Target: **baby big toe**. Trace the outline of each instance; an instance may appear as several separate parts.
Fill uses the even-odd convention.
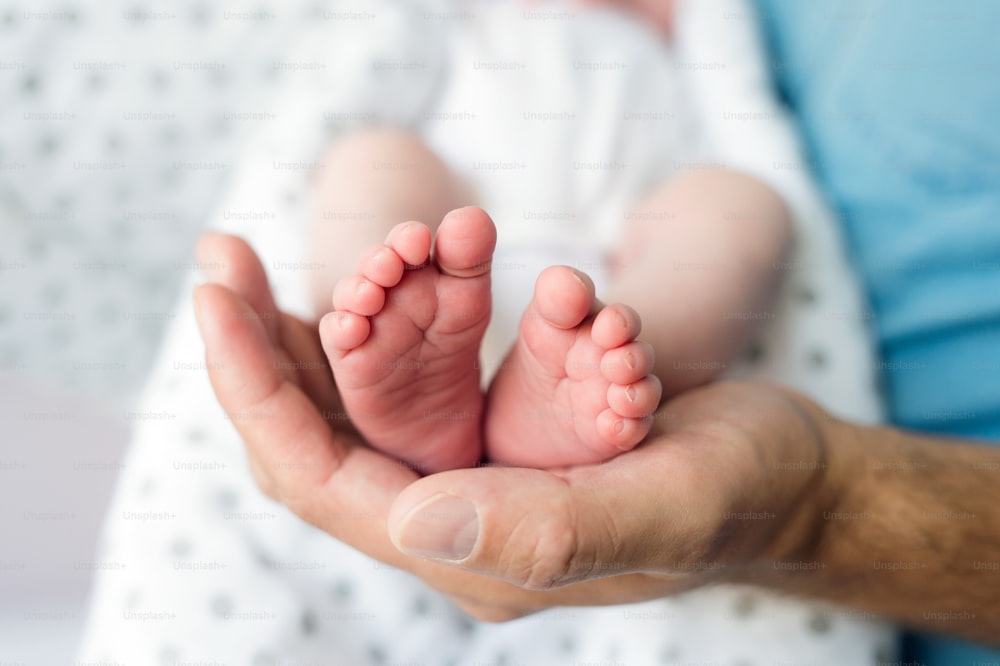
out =
[[[490,272],[497,239],[496,227],[489,215],[480,208],[472,206],[452,210],[443,219],[437,231],[435,242],[435,261],[442,272],[453,277],[468,278],[482,277]]]
[[[551,325],[561,329],[570,329],[580,325],[590,312],[595,298],[595,286],[588,276],[566,266],[552,266],[544,270],[537,279],[534,294],[534,299],[538,314]]]

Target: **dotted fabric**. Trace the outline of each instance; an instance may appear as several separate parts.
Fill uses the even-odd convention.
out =
[[[4,370],[24,378],[88,391],[91,397],[132,405],[137,386],[148,371],[155,344],[165,325],[174,319],[173,305],[181,277],[192,267],[190,256],[194,238],[235,170],[240,137],[275,119],[269,113],[269,93],[293,72],[282,65],[295,35],[328,24],[321,4],[300,0],[251,6],[243,3],[177,2],[64,2],[33,0],[0,6],[0,217],[4,238],[0,246],[0,358]]]
[[[207,663],[268,665],[291,664],[674,664],[874,663],[892,658],[892,632],[870,617],[743,588],[721,587],[645,604],[598,609],[555,609],[517,622],[497,625],[475,623],[416,579],[366,558],[305,524],[261,494],[252,482],[241,442],[210,391],[199,340],[185,293],[198,276],[188,271],[176,306],[169,309],[170,287],[163,288],[161,305],[169,328],[140,405],[136,431],[106,524],[99,560],[112,565],[99,572],[89,623],[78,657],[81,663],[164,664]],[[230,109],[243,76],[266,76],[266,29],[252,22],[217,22],[217,8],[193,6],[173,11],[185,22],[160,44],[170,55],[208,61],[214,52],[227,65],[215,72],[181,72],[160,88],[166,101],[180,78],[198,80],[198,102],[171,126],[186,148],[158,148],[186,161],[230,159],[218,172],[180,168],[169,178],[171,161],[104,173],[108,190],[84,185],[72,168],[65,181],[76,207],[91,199],[94,219],[106,220],[107,210],[118,210],[120,229],[130,201],[152,201],[138,193],[141,184],[196,217],[212,205],[211,226],[242,233],[260,252],[282,306],[304,313],[303,234],[311,203],[307,169],[274,167],[310,163],[332,134],[328,118],[372,118],[405,124],[420,112],[436,82],[428,75],[386,105],[384,90],[366,91],[363,81],[351,79],[348,93],[326,93],[345,83],[326,71],[275,76],[273,101],[246,102],[250,110],[269,108],[284,121],[228,130],[249,135],[250,144],[236,161],[231,133],[191,121],[214,103]],[[860,308],[827,212],[809,188],[795,181],[776,184],[793,201],[802,233],[777,314],[738,372],[783,381],[810,392],[838,412],[870,421],[878,414]],[[120,16],[108,19],[134,49],[155,64],[158,40],[136,35],[156,24],[151,16],[136,26]],[[20,180],[14,205],[28,217],[55,204],[30,189],[28,168],[12,171]],[[370,66],[378,51],[342,33],[343,41],[303,39],[317,49],[342,47]],[[136,146],[134,156],[155,153],[162,136],[145,124],[120,145]],[[286,4],[274,11],[306,31],[315,30],[315,8]],[[105,220],[107,261],[133,256],[127,239],[114,237],[114,222]],[[599,88],[573,90],[580,114],[601,113]],[[595,181],[626,205],[626,193],[638,185],[607,173]],[[60,141],[93,141],[103,123],[88,116],[85,128]],[[133,199],[111,204],[113,185],[134,179]],[[147,247],[145,257],[163,256],[155,233],[130,242]],[[141,110],[152,106],[146,89],[122,93]],[[91,25],[91,44],[103,22],[81,11],[77,26]],[[22,95],[49,87],[40,68]],[[695,102],[711,99],[709,83],[695,80]],[[126,71],[147,84],[156,67],[137,73]],[[617,33],[618,39],[638,39],[633,26]],[[717,159],[738,164],[740,156],[717,151]],[[392,48],[424,48],[402,38]],[[499,251],[506,260],[519,250],[510,244]],[[131,127],[116,115],[107,127]],[[162,271],[168,286],[178,272]],[[189,39],[205,29],[204,43]],[[127,270],[114,279],[129,283]],[[395,10],[378,5],[386,18]]]

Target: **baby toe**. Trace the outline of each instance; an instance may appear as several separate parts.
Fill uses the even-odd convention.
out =
[[[655,411],[659,403],[662,392],[659,380],[654,375],[650,375],[628,385],[611,384],[608,390],[607,395],[609,407],[622,416],[630,418],[638,418],[647,416]]]
[[[360,263],[359,270],[364,277],[383,288],[390,288],[396,286],[402,278],[405,268],[405,261],[391,248],[383,245],[372,249],[369,253],[364,256]]]
[[[619,451],[628,451],[635,447],[648,433],[652,425],[652,418],[624,418],[611,409],[607,409],[598,416],[597,423],[597,431],[605,441]]]
[[[566,266],[552,266],[544,270],[537,279],[534,294],[535,304],[538,314],[550,324],[560,329],[569,329],[578,326],[588,315],[593,306],[595,298],[595,288],[591,279],[585,274]]]
[[[414,221],[397,224],[388,234],[385,244],[394,250],[405,263],[411,268],[420,267],[426,264],[429,260],[432,238],[431,232],[425,224]]]
[[[641,320],[637,312],[632,308],[623,304],[613,304],[603,308],[596,316],[591,331],[591,339],[598,345],[606,349],[613,349],[633,340],[637,337],[641,329]]]
[[[341,279],[335,286],[333,296],[333,305],[336,311],[348,311],[363,316],[372,316],[381,311],[385,303],[385,292],[383,288],[362,276],[356,275]]]
[[[485,275],[490,272],[497,239],[496,227],[487,213],[474,205],[450,211],[443,219],[437,231],[434,248],[435,260],[441,272],[451,276],[463,278],[473,278]]]
[[[344,352],[349,351],[361,345],[369,337],[371,326],[367,317],[345,311],[327,313],[320,322],[320,334],[322,345],[332,363]]]
[[[601,369],[603,377],[614,384],[627,385],[637,381],[648,375],[653,371],[655,356],[652,346],[643,341],[634,341],[605,352],[601,362]]]

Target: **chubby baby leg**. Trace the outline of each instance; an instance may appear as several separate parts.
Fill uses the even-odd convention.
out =
[[[420,220],[433,231],[448,212],[471,203],[471,196],[465,186],[418,136],[407,131],[388,128],[372,128],[351,133],[334,143],[323,159],[321,168],[317,171],[316,194],[318,205],[307,244],[310,262],[321,267],[310,274],[309,284],[316,313],[320,316],[331,310],[330,295],[337,282],[355,272],[359,260],[370,247],[381,242],[392,228],[403,221]]]

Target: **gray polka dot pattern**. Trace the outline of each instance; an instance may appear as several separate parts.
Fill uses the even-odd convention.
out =
[[[294,33],[313,22],[315,2],[292,0],[257,14],[208,3],[179,8],[159,3],[147,6],[125,1],[71,4],[42,0],[7,7],[0,30],[0,137],[0,284],[0,360],[2,371],[61,386],[87,390],[89,396],[130,408],[163,330],[177,315],[172,311],[182,278],[191,270],[193,241],[218,200],[218,193],[234,173],[243,139],[266,121],[270,99],[267,93],[290,73],[278,66]]]

